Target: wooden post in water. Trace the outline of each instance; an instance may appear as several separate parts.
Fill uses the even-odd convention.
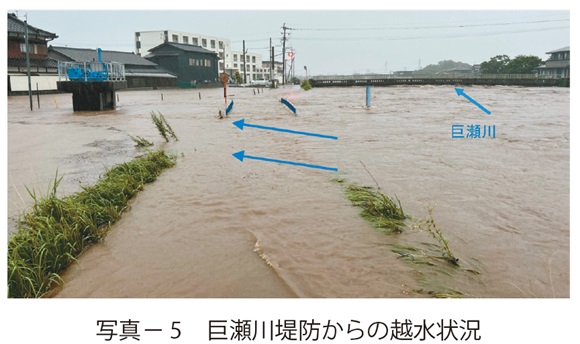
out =
[[[220,78],[223,84],[224,94],[224,103],[227,107],[227,83],[229,79],[229,75],[226,73],[224,72],[220,74]]]

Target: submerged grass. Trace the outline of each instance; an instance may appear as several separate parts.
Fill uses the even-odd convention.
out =
[[[397,197],[393,199],[371,187],[348,184],[344,179],[332,179],[343,186],[347,197],[353,204],[361,209],[360,216],[367,220],[377,229],[392,234],[398,234],[403,233],[403,229],[407,228],[429,233],[436,243],[421,243],[420,247],[415,247],[398,243],[390,244],[392,252],[396,253],[398,257],[413,267],[420,278],[420,283],[424,285],[423,289],[413,290],[416,293],[438,298],[449,298],[466,297],[462,292],[446,286],[458,273],[467,273],[469,278],[479,274],[475,269],[464,269],[459,266],[459,259],[454,256],[449,246],[449,242],[445,237],[441,228],[437,226],[433,218],[433,209],[431,208],[427,219],[414,219],[415,223],[411,226],[406,226],[406,220],[412,218],[405,214],[400,201]]]
[[[370,187],[351,185],[346,186],[346,195],[351,202],[362,209],[360,215],[372,223],[378,229],[390,233],[398,233],[402,232],[407,218],[404,212],[399,199],[395,197],[396,201],[380,192],[374,190]]]
[[[175,165],[175,158],[160,150],[148,153],[132,161],[114,166],[105,172],[101,179],[93,186],[84,187],[81,192],[59,199],[56,195],[57,188],[63,178],[56,176],[46,196],[40,197],[34,191],[28,190],[34,201],[31,211],[24,214],[19,221],[18,231],[9,237],[8,248],[8,298],[26,298],[41,297],[57,284],[61,282],[59,275],[88,246],[103,239],[110,225],[116,221],[127,206],[128,201],[142,189],[144,184],[153,182],[163,170]]]

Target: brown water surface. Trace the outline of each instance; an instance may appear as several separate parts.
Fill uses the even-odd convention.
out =
[[[364,88],[319,88],[306,92],[295,88],[268,90],[254,94],[254,89],[230,88],[229,93],[235,104],[231,118],[217,119],[218,110],[224,106],[221,89],[134,91],[119,92],[118,110],[98,113],[73,113],[70,94],[41,96],[41,109],[28,110],[28,97],[8,97],[8,198],[9,232],[14,230],[16,217],[32,203],[23,185],[44,193],[57,170],[63,178],[59,191],[63,196],[80,190],[80,186],[94,183],[107,166],[132,159],[144,151],[134,147],[129,135],[140,135],[178,156],[177,165],[166,171],[135,198],[102,244],[91,247],[62,275],[66,283],[56,296],[66,297],[425,297],[413,290],[425,288],[425,278],[472,297],[569,297],[570,261],[569,88],[472,87],[465,92],[492,111],[490,117],[446,86],[372,88],[372,108],[364,108]],[[425,276],[392,253],[392,243],[419,247],[434,240],[425,232],[410,230],[396,236],[380,233],[361,218],[332,178],[341,178],[352,183],[375,186],[372,175],[385,194],[398,196],[407,214],[424,219],[430,206],[462,267],[480,273]],[[452,139],[452,124],[496,125],[496,139]],[[244,117],[247,123],[339,136],[338,141],[248,128],[241,131],[230,123]],[[335,167],[339,173],[253,160],[237,161],[231,154],[243,150],[250,155]],[[164,143],[150,119],[150,111],[162,112],[180,139],[176,142]],[[292,101],[299,110],[295,117],[279,101],[282,96]]]

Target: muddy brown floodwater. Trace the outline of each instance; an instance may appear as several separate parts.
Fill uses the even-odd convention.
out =
[[[93,184],[106,167],[135,158],[144,151],[134,147],[129,135],[139,135],[178,155],[176,166],[166,171],[135,198],[102,244],[91,247],[63,275],[66,284],[56,293],[56,297],[426,297],[413,291],[425,288],[414,267],[397,258],[390,244],[420,245],[431,238],[414,229],[393,237],[379,232],[359,216],[334,178],[362,185],[376,186],[372,175],[384,193],[399,198],[406,212],[417,218],[426,217],[429,206],[462,265],[478,271],[478,275],[459,274],[446,277],[445,285],[470,297],[570,297],[570,148],[569,141],[570,97],[569,88],[467,87],[466,93],[493,112],[488,116],[448,86],[372,88],[372,108],[364,108],[365,88],[268,89],[256,94],[249,88],[229,88],[230,97],[235,103],[231,118],[217,119],[218,110],[223,108],[222,89],[119,91],[118,110],[98,113],[73,113],[71,94],[41,95],[41,108],[28,111],[28,97],[8,97],[8,229],[13,232],[16,217],[32,203],[24,185],[43,193],[56,173],[63,178],[59,193],[64,195],[79,191],[81,185]],[[452,124],[496,126],[496,138],[462,139],[451,137]],[[249,123],[337,136],[338,141],[248,128],[242,131],[231,124],[242,117]],[[243,149],[250,155],[335,167],[338,173],[254,160],[239,161],[231,155]],[[162,112],[180,139],[176,142],[164,143],[150,119],[150,111]],[[299,109],[295,117],[279,101],[284,96]]]

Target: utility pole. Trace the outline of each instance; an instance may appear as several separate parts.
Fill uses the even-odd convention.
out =
[[[246,51],[247,53],[245,46],[245,40],[243,40],[243,60],[244,78],[244,84],[248,83],[247,82],[246,75]]]
[[[27,13],[25,16],[25,36],[26,58],[27,71],[28,85],[28,90],[30,105],[30,109],[32,112],[33,108],[32,95],[31,83],[30,64],[29,41],[29,37],[27,19]]]
[[[272,54],[273,49],[272,48],[272,40],[270,37],[270,60],[269,58],[270,62],[269,79],[271,82],[272,78],[272,66],[273,68],[272,57],[273,57]]]
[[[284,23],[282,28],[283,30],[283,34],[282,43],[283,45],[282,50],[282,61],[283,65],[282,78],[282,84],[284,85],[286,81],[285,76],[285,68],[286,62],[285,64],[286,54],[286,48],[285,50],[286,44],[286,38],[287,40],[286,34],[286,30],[288,29],[285,25],[285,23]]]
[[[275,49],[273,46],[271,49],[271,64],[270,62],[271,68],[271,72],[270,70],[271,77],[270,79],[272,84],[272,88],[274,88],[276,87],[276,83],[274,80],[274,69],[275,53]]]

